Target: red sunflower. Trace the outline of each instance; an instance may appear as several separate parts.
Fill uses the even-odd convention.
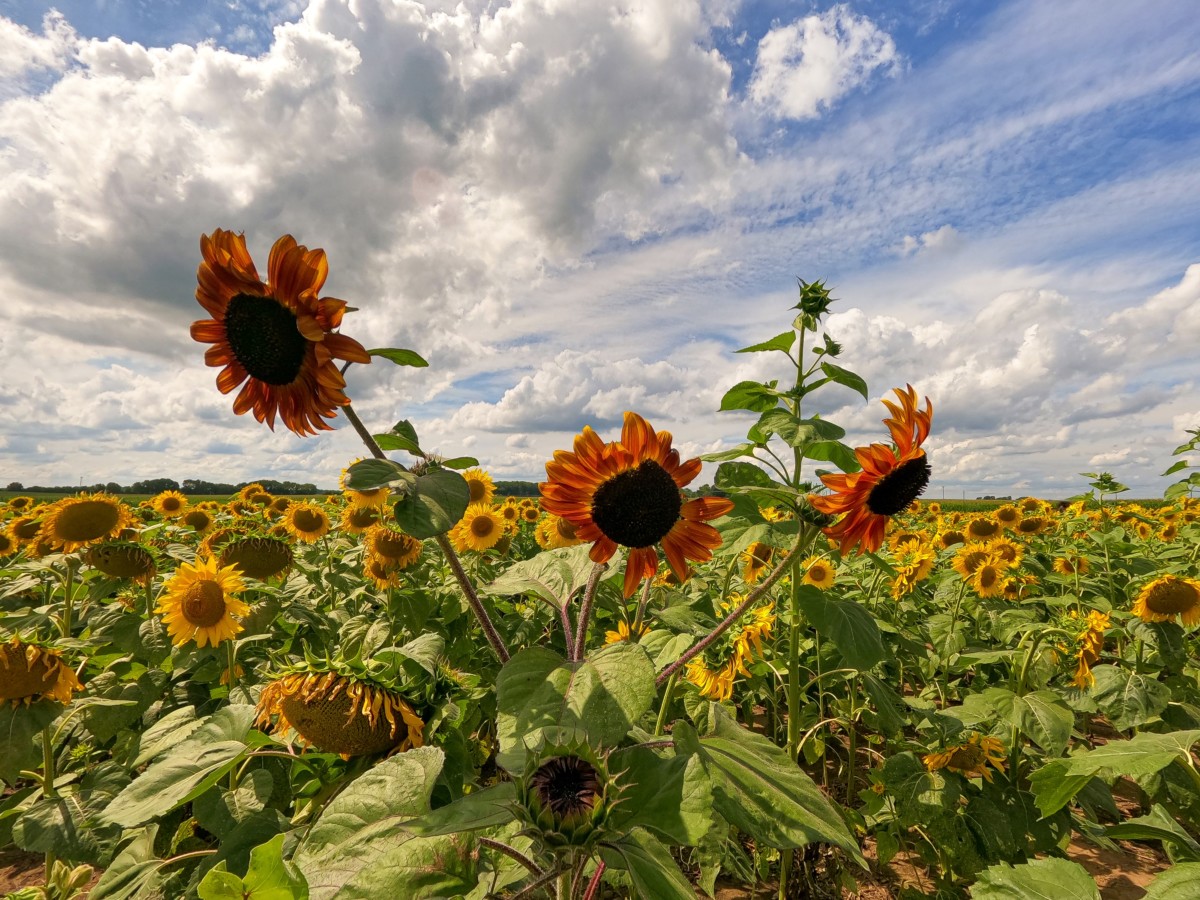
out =
[[[619,545],[630,548],[624,582],[624,595],[631,596],[641,579],[655,575],[659,561],[656,545],[660,545],[674,574],[681,580],[688,576],[687,560],[707,561],[722,541],[716,529],[704,523],[730,511],[734,504],[725,498],[705,497],[686,501],[681,489],[698,475],[703,464],[697,457],[681,463],[678,450],[672,449],[670,432],[656,432],[641,416],[626,411],[620,441],[605,444],[589,425],[574,439],[574,452],[556,451],[554,460],[546,464],[548,481],[539,485],[543,509],[572,523],[580,540],[594,542],[589,557],[598,563],[610,560]]]
[[[253,411],[255,418],[273,428],[277,414],[289,430],[301,436],[332,428],[323,420],[335,417],[337,407],[347,405],[345,382],[334,359],[369,364],[370,356],[360,343],[333,330],[339,327],[347,305],[343,300],[317,297],[329,272],[324,250],[309,250],[287,234],[276,241],[269,255],[267,284],[260,280],[242,235],[218,229],[200,238],[203,261],[198,268],[196,298],[213,318],[194,322],[190,333],[196,341],[213,344],[204,354],[207,366],[224,367],[217,377],[217,386],[224,394],[245,383],[234,402],[235,414]]]
[[[916,392],[909,384],[906,389],[894,389],[901,404],[883,400],[892,416],[883,420],[888,427],[895,446],[876,443],[854,450],[862,471],[845,474],[822,475],[821,480],[833,493],[809,496],[813,508],[830,515],[842,515],[841,519],[823,531],[845,556],[857,546],[860,552],[873,552],[881,546],[889,519],[907,509],[928,486],[932,471],[921,445],[928,435],[932,418],[932,403],[925,397],[925,410],[918,410]]]

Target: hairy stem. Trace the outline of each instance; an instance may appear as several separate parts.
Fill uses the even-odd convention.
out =
[[[596,591],[602,575],[607,568],[607,563],[594,563],[586,585],[576,625],[576,632],[573,646],[570,650],[570,659],[575,660],[583,659],[588,625]]]

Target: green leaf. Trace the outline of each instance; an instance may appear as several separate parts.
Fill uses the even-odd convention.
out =
[[[668,848],[650,834],[640,829],[635,829],[617,841],[601,845],[601,856],[609,867],[628,872],[634,888],[634,896],[654,900],[695,900],[696,893],[677,865]]]
[[[386,451],[399,450],[404,450],[421,457],[425,456],[419,445],[419,440],[415,428],[409,420],[402,420],[394,425],[389,433],[373,436],[381,449]]]
[[[906,826],[925,825],[932,821],[942,818],[957,807],[961,792],[957,780],[947,779],[943,773],[938,771],[929,772],[913,752],[904,751],[890,756],[884,764],[883,777],[887,790],[895,799],[900,822]]]
[[[778,382],[774,381],[764,384],[752,381],[743,381],[728,390],[723,397],[719,408],[721,411],[745,409],[761,413],[776,406],[781,395],[774,387]]]
[[[396,484],[411,484],[416,478],[400,464],[388,459],[372,459],[359,460],[348,467],[343,483],[345,488],[361,491],[365,491]]]
[[[164,861],[155,856],[154,846],[158,825],[150,825],[135,832],[134,837],[113,860],[89,894],[89,900],[132,900],[143,895],[143,890],[156,880],[158,870]]]
[[[387,359],[399,366],[427,367],[429,363],[414,351],[405,349],[389,348],[378,348],[367,351],[372,356]]]
[[[1171,698],[1170,689],[1155,678],[1112,665],[1102,665],[1091,669],[1096,680],[1091,697],[1116,728],[1122,730],[1139,727],[1156,718],[1165,710]]]
[[[841,654],[847,666],[867,672],[887,656],[878,624],[869,611],[855,601],[829,597],[823,592],[811,586],[801,586],[798,590],[799,605],[804,614],[819,631],[831,639]]]
[[[864,379],[852,372],[827,361],[822,361],[821,366],[822,370],[830,380],[856,391],[862,395],[865,400],[869,399],[868,387]]]
[[[427,837],[499,827],[513,821],[515,814],[516,792],[514,783],[510,781],[496,784],[464,796],[419,818],[405,822],[401,827],[406,831],[419,836]]]
[[[971,889],[972,900],[1102,900],[1096,882],[1079,863],[1057,858],[1047,858],[1024,863],[1014,867],[1004,862],[985,869]]]
[[[413,837],[372,859],[332,896],[336,900],[378,900],[385,897],[402,898],[445,898],[465,896],[475,889],[479,881],[476,842],[469,833],[427,838]],[[312,900],[319,900],[314,892]]]
[[[528,648],[506,662],[497,680],[497,735],[500,745],[499,764],[511,773],[523,770],[527,747],[535,746],[548,731],[584,736],[591,745],[612,746],[618,744],[651,706],[656,694],[653,664],[643,647],[624,642],[603,647],[581,662],[565,662],[555,653],[543,647]]]
[[[240,762],[248,749],[243,741],[220,741],[205,745],[189,741],[153,764],[130,784],[105,810],[104,817],[107,821],[127,827],[137,826],[150,821],[201,795]]]
[[[302,876],[290,870],[283,859],[283,845],[287,835],[279,834],[268,842],[256,847],[251,851],[248,871],[244,879],[225,871],[223,862],[208,872],[197,888],[200,900],[309,900],[308,887]]]
[[[0,703],[0,777],[10,786],[15,784],[21,771],[39,769],[42,759],[41,730],[54,721],[63,710],[62,704],[48,700],[42,700],[27,706],[13,706],[6,702]]]
[[[274,778],[267,769],[255,769],[248,772],[233,792],[225,789],[210,790],[196,799],[193,804],[193,816],[204,829],[221,839],[236,829],[238,825],[254,814],[264,809],[274,790]]]
[[[1148,887],[1142,900],[1194,900],[1196,893],[1196,887],[1200,880],[1200,863],[1195,862],[1177,863],[1163,872]]]
[[[1178,460],[1162,473],[1161,477],[1169,476],[1188,467],[1190,463],[1186,460]]]
[[[736,827],[769,846],[784,849],[799,847],[815,841],[836,844],[865,866],[857,843],[838,811],[807,774],[796,765],[784,750],[764,737],[739,726],[720,705],[710,704],[710,733],[701,738],[687,721],[677,721],[672,731],[677,755],[698,755],[713,783],[713,808]]]
[[[1105,828],[1105,836],[1115,840],[1150,840],[1162,842],[1165,850],[1169,845],[1174,852],[1173,858],[1193,863],[1200,862],[1200,844],[1160,805],[1156,804],[1147,815],[1127,820]]]
[[[861,467],[853,449],[839,440],[817,440],[806,444],[803,449],[807,459],[830,462],[837,466],[842,472],[851,473],[859,471]]]
[[[796,338],[795,332],[790,330],[774,337],[767,341],[749,346],[736,351],[737,353],[760,352],[776,350],[787,352],[791,350]]]
[[[541,552],[529,559],[514,563],[497,578],[481,590],[494,597],[530,593],[559,608],[586,585],[594,566],[589,556],[591,545],[586,544]],[[610,561],[610,570],[615,569],[620,562]]]
[[[751,451],[755,448],[755,444],[747,442],[740,444],[733,448],[727,450],[701,455],[700,459],[706,462],[721,462],[735,460],[743,457],[752,455]]]
[[[436,676],[440,662],[445,653],[445,638],[435,633],[426,633],[398,648],[397,653],[415,662],[431,675]]]
[[[443,534],[460,521],[470,501],[470,489],[465,479],[456,472],[446,469],[434,469],[417,477],[405,496],[401,497],[393,506],[394,515],[400,527],[415,538],[424,539]]]
[[[189,705],[168,713],[144,731],[138,739],[138,753],[132,764],[134,768],[140,768],[161,753],[174,747],[191,737],[194,732],[204,724],[204,720],[196,718],[195,708]]]
[[[477,458],[466,456],[440,460],[439,464],[444,467],[457,470],[461,470],[479,466],[479,462]]]
[[[1088,785],[1092,778],[1091,774],[1071,774],[1068,759],[1057,759],[1051,761],[1030,775],[1030,788],[1035,797],[1035,801],[1043,817],[1048,817],[1068,804],[1081,791]]]
[[[640,826],[654,832],[673,845],[696,846],[713,826],[713,797],[712,784],[698,755],[664,757],[652,749],[638,746],[615,751],[610,758],[609,769],[621,773],[617,783],[622,786],[621,803],[614,808],[610,821],[618,832]]]
[[[1074,723],[1074,713],[1058,695],[1046,689],[1020,696],[1005,688],[989,688],[978,694],[969,695],[967,699],[988,704],[1007,725],[1018,728],[1051,756],[1060,756],[1066,749]]]
[[[751,463],[735,462],[726,462],[719,465],[714,481],[715,487],[720,490],[726,490],[742,487],[774,487],[776,484],[764,470],[758,466]]]

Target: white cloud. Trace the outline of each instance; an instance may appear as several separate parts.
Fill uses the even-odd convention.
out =
[[[876,70],[894,71],[900,59],[894,40],[866,17],[854,15],[846,4],[839,4],[818,15],[811,15],[772,29],[759,42],[755,68],[749,90],[750,98],[777,117],[796,119],[814,118],[853,89],[867,82]]]
[[[8,19],[0,17],[0,78],[12,78],[33,70],[58,70],[65,66],[70,57],[76,38],[75,32],[60,13],[52,9],[44,17],[40,35]]]

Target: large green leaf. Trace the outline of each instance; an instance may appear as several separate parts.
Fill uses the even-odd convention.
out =
[[[248,870],[244,878],[226,871],[223,862],[208,872],[196,890],[201,900],[308,900],[309,894],[304,878],[283,861],[283,846],[286,835],[280,834],[251,851]]]
[[[860,393],[865,400],[869,399],[868,387],[864,379],[852,372],[827,361],[822,361],[821,368],[829,380],[847,387]]]
[[[447,898],[464,896],[478,885],[478,864],[475,839],[471,834],[454,834],[440,837],[412,837],[370,860],[331,896],[336,900],[378,900],[382,898]]]
[[[248,747],[241,740],[226,740],[205,744],[188,741],[153,764],[133,781],[104,811],[104,820],[130,828],[146,823],[201,795],[243,759]]]
[[[847,666],[867,672],[886,657],[886,652],[879,627],[874,618],[866,608],[854,601],[830,597],[818,589],[805,585],[798,590],[797,597],[801,610],[818,631],[831,640],[842,655]]]
[[[16,784],[20,771],[38,769],[42,760],[41,730],[54,721],[63,710],[62,704],[49,700],[42,700],[27,706],[13,706],[6,702],[0,702],[0,779],[10,785]]]
[[[436,747],[422,747],[392,756],[361,775],[332,800],[298,847],[293,859],[307,878],[313,900],[334,896],[338,887],[367,864],[369,859],[408,840],[411,835],[400,830],[400,824],[429,812],[429,800],[444,760],[444,753]]]
[[[1018,728],[1049,754],[1056,757],[1065,751],[1074,723],[1074,713],[1058,695],[1046,689],[1019,696],[1012,691],[1004,688],[987,688],[979,694],[968,695],[968,699],[986,705],[1006,724]]]
[[[729,410],[746,409],[761,413],[776,406],[781,393],[774,389],[777,382],[771,382],[765,385],[752,381],[743,381],[735,385],[726,392],[722,399],[719,409],[722,411]]]
[[[696,894],[690,883],[684,876],[667,848],[653,836],[640,829],[635,829],[618,841],[601,845],[601,855],[608,866],[628,872],[635,891],[634,897],[644,900],[695,900]]]
[[[414,351],[400,348],[377,348],[368,351],[369,355],[386,359],[399,366],[427,367],[429,363]]]
[[[516,562],[482,590],[488,594],[501,596],[527,593],[531,593],[559,608],[587,583],[594,566],[589,556],[591,544],[545,551],[525,560]],[[614,568],[620,563],[610,561],[610,566]]]
[[[1176,864],[1159,875],[1148,887],[1142,900],[1195,900],[1198,884],[1200,884],[1200,863],[1190,862]]]
[[[734,351],[738,353],[759,352],[778,350],[786,352],[791,350],[796,338],[795,331],[789,330],[778,335],[764,342],[759,343]]]
[[[351,464],[346,471],[343,483],[343,487],[354,490],[365,491],[396,484],[409,485],[417,478],[403,466],[389,459],[378,459],[372,458],[358,461]]]
[[[971,900],[1101,900],[1101,896],[1094,880],[1080,864],[1063,859],[1047,858],[1033,861],[1016,866],[1000,863],[985,869],[971,889]]]
[[[137,897],[155,881],[163,860],[155,856],[154,845],[158,825],[150,825],[135,832],[132,839],[113,860],[89,894],[90,900],[132,900]]]
[[[165,715],[144,731],[138,738],[138,753],[132,765],[136,768],[146,764],[155,757],[188,739],[204,724],[204,720],[196,717],[195,707],[184,706]]]
[[[610,756],[609,771],[622,773],[618,779],[621,800],[614,809],[610,821],[614,829],[620,831],[639,826],[654,832],[670,843],[695,847],[713,826],[713,797],[712,784],[698,756],[665,756],[650,748],[638,746],[619,750]]]
[[[515,815],[516,792],[514,782],[506,781],[468,794],[449,804],[403,824],[405,830],[415,835],[426,837],[498,827],[512,821]]]
[[[393,509],[397,523],[409,534],[419,539],[429,538],[445,533],[461,519],[470,501],[470,488],[463,476],[450,469],[435,469],[417,477],[406,493],[394,504]]]
[[[497,681],[497,734],[500,745],[499,763],[510,772],[522,771],[527,748],[535,746],[549,731],[583,736],[594,746],[615,746],[650,708],[656,694],[654,665],[643,648],[623,641],[600,649],[583,662],[567,662],[551,651],[537,646],[518,653],[503,667]]]
[[[1090,696],[1117,729],[1123,730],[1139,727],[1162,714],[1172,697],[1169,688],[1154,678],[1111,665],[1102,665],[1094,668],[1095,684]]]
[[[815,841],[835,844],[862,863],[858,845],[837,809],[806,773],[795,764],[784,750],[764,737],[738,725],[721,706],[709,704],[710,732],[701,738],[686,721],[676,721],[673,732],[676,753],[682,756],[698,755],[712,781],[714,809],[738,828],[767,845],[782,849],[799,847]]]

